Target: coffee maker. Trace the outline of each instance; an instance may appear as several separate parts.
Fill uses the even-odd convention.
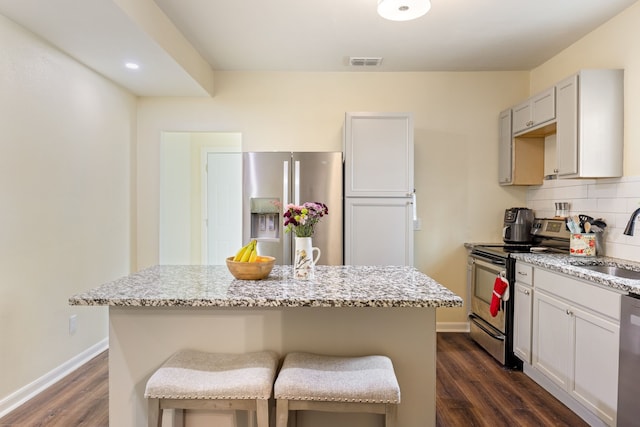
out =
[[[532,210],[524,207],[514,207],[505,210],[504,218],[503,239],[505,243],[529,243],[532,239],[531,233],[531,228],[534,218],[534,214]]]

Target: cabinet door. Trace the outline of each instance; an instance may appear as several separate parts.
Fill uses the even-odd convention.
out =
[[[516,356],[526,363],[531,365],[531,344],[532,322],[533,294],[533,289],[530,287],[516,281],[515,287],[514,304],[514,341],[513,350]]]
[[[528,129],[532,125],[531,116],[532,118],[531,109],[531,104],[530,99],[524,102],[513,107],[512,133],[516,134],[523,131]]]
[[[553,87],[531,98],[531,114],[532,126],[536,126],[552,120],[556,118],[555,88]]]
[[[515,135],[535,128],[556,118],[555,91],[553,87],[530,98],[526,101],[513,107],[513,134]]]
[[[569,393],[609,425],[615,425],[615,414],[617,410],[618,356],[619,342],[619,325],[588,312],[577,309],[571,309],[574,321],[574,352],[573,356],[572,375]]]
[[[564,390],[568,392],[569,384],[568,374],[573,354],[571,342],[571,327],[572,319],[568,305],[536,289],[534,297],[533,354],[533,366]]]
[[[623,120],[624,112],[624,78],[622,70],[604,69],[584,70],[556,84],[557,96],[557,167],[559,176],[568,178],[583,177],[622,177],[624,128]]]
[[[512,131],[512,110],[510,109],[500,113],[499,118],[499,183],[504,185],[512,182]]]
[[[557,112],[556,150],[557,150],[557,172],[559,176],[573,175],[578,173],[578,75],[574,75],[556,85],[557,91],[557,98],[556,102]]]
[[[413,118],[410,113],[347,113],[345,127],[345,197],[406,197],[411,196],[414,190],[413,174],[414,168],[414,151]]]
[[[345,202],[345,265],[413,265],[413,242],[412,209],[410,199],[397,199],[347,198]]]

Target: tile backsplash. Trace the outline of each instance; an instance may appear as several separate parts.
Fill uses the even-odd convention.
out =
[[[623,232],[633,212],[640,207],[640,177],[624,177],[613,179],[573,179],[547,180],[541,186],[531,187],[527,190],[527,206],[535,211],[535,216],[541,218],[552,218],[555,214],[555,202],[570,202],[570,214],[584,214],[597,218],[603,218],[607,225],[604,237],[604,253],[597,254],[640,262],[640,217],[636,222],[634,236],[625,236]]]

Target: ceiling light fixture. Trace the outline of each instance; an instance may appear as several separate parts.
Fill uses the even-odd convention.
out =
[[[377,10],[379,15],[386,19],[396,21],[406,21],[416,19],[426,14],[430,10],[431,6],[430,0],[378,0],[378,5]]]
[[[132,70],[135,70],[139,69],[139,65],[137,63],[129,62],[125,64],[125,67]]]

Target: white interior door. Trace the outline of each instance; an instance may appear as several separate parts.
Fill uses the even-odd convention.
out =
[[[233,255],[242,245],[242,153],[224,153],[208,152],[207,156],[206,227],[206,263],[212,265],[224,265],[226,257]]]

